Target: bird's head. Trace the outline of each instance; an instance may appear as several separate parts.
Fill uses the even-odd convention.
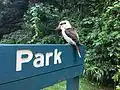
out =
[[[57,30],[59,31],[64,29],[64,30],[69,28],[73,28],[72,27],[69,21],[68,20],[65,20],[61,21],[56,29]]]

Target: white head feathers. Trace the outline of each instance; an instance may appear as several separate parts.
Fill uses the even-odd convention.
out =
[[[68,20],[65,20],[61,21],[56,29],[59,29],[57,30],[62,29],[60,30],[64,29],[64,30],[69,28],[73,28],[72,27],[69,21]]]

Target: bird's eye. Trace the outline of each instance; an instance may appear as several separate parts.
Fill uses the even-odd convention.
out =
[[[63,23],[59,24],[62,25],[66,24],[66,22],[65,22]]]

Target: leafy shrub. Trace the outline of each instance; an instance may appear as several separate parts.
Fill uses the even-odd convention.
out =
[[[88,47],[86,63],[86,75],[90,78],[94,78],[97,82],[102,83],[108,80],[112,79],[113,75],[114,77],[116,77],[116,75],[115,73],[118,71],[119,72],[117,65],[120,65],[120,53],[119,55],[120,49],[120,32],[119,34],[120,27],[119,16],[120,16],[118,8],[120,8],[120,3],[117,1],[115,1],[112,5],[108,6],[108,7],[105,12],[106,13],[101,13],[103,14],[99,17],[95,18],[95,17],[84,19],[83,20],[82,24],[83,30],[87,28],[88,28],[89,32],[85,41],[85,42]],[[117,75],[119,76],[118,72]]]
[[[36,4],[28,9],[27,13],[25,14],[24,19],[26,22],[25,21],[26,25],[27,25],[29,26],[34,34],[30,41],[26,42],[29,43],[33,43],[40,42],[39,38],[40,39],[43,39],[43,41],[40,41],[45,43],[44,37],[46,37],[46,36],[54,34],[55,32],[54,30],[56,26],[56,24],[59,18],[58,13],[58,9],[53,7],[53,5],[43,5],[43,3],[39,3],[41,4]]]
[[[41,3],[36,3],[38,4],[30,5],[29,6],[29,7],[23,18],[23,22],[24,21],[21,27],[23,27],[19,30],[6,35],[4,35],[0,43],[15,43],[17,44],[22,43],[26,44],[24,43],[48,43],[48,42],[47,38],[49,39],[49,43],[53,43],[52,38],[52,36],[55,40],[55,38],[57,39],[53,42],[55,42],[63,40],[61,38],[58,41],[58,38],[59,37],[53,34],[56,34],[55,30],[53,29],[55,29],[57,25],[56,25],[59,20],[60,20],[61,14],[61,13],[57,11],[59,10],[52,5],[45,4]],[[51,39],[48,38],[49,36]]]

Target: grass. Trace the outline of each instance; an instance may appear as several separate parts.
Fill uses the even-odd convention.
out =
[[[80,86],[79,90],[114,90],[111,88],[99,86],[95,84],[90,82],[84,78],[83,77],[80,81]],[[66,81],[63,81],[63,82],[56,84],[52,86],[48,87],[44,89],[41,90],[66,90]]]

